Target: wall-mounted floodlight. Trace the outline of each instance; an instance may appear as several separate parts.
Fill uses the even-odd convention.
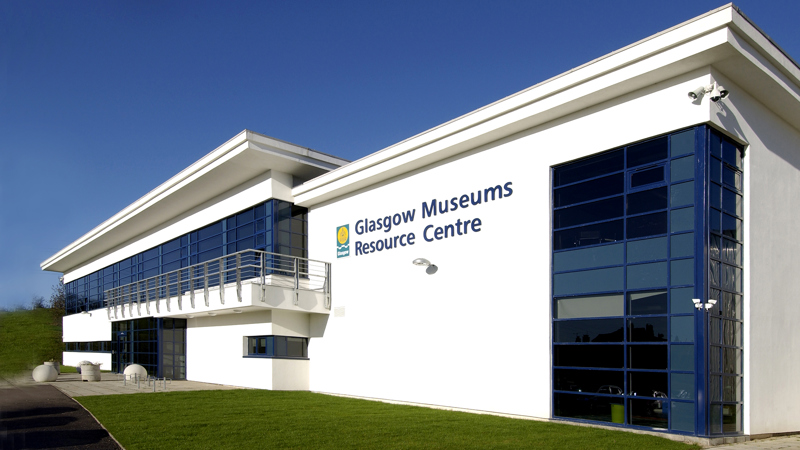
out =
[[[725,89],[725,88],[714,83],[714,86],[711,91],[711,96],[710,98],[712,102],[717,102],[721,99],[725,98],[729,95],[729,91]]]
[[[717,303],[717,299],[709,299],[707,303],[703,303],[700,299],[697,299],[693,298],[692,300],[696,309],[701,310],[706,309],[704,310],[709,310]]]
[[[703,97],[706,94],[710,94],[710,99],[712,102],[716,102],[729,96],[729,91],[715,82],[706,86],[701,86],[693,90],[688,93],[689,98],[693,101]]]
[[[411,262],[415,265],[420,266],[427,266],[426,273],[430,275],[431,275],[437,272],[438,268],[438,267],[426,259],[422,258],[418,258]]]
[[[692,91],[689,92],[688,95],[690,99],[695,100],[702,97],[705,93],[705,86],[701,86],[696,89]]]
[[[239,314],[243,312],[241,309],[234,309],[233,312]]]
[[[208,315],[211,316],[215,316],[218,315],[214,312],[208,312]]]

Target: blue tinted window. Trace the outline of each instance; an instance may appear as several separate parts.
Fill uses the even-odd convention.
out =
[[[723,156],[722,158],[725,163],[737,168],[740,169],[742,168],[742,161],[741,154],[738,148],[732,143],[726,139],[722,143],[722,148]]]
[[[654,235],[663,234],[667,233],[667,212],[660,212],[662,213],[647,214],[647,215],[632,217],[627,220],[627,238],[632,239]]]
[[[665,342],[667,339],[667,317],[659,316],[641,317],[628,319],[629,328],[628,339],[629,342]]]
[[[632,289],[637,289],[667,286],[667,262],[652,263],[627,266],[627,288]]]
[[[673,402],[671,404],[672,413],[671,415],[672,419],[671,423],[672,429],[677,431],[694,432],[695,420],[695,407],[694,403]],[[693,394],[689,398],[689,399],[693,398]]]
[[[237,225],[241,225],[245,224],[254,220],[254,209],[250,209],[238,214],[236,217]]]
[[[558,168],[554,172],[554,186],[560,186],[618,171],[623,170],[624,166],[623,160],[624,154],[622,150],[617,150],[586,159]]]
[[[721,234],[721,213],[714,209],[709,210],[709,227],[711,232],[714,233]]]
[[[653,238],[628,242],[627,247],[627,263],[633,263],[667,258],[667,237],[660,237],[658,238]]]
[[[554,342],[622,342],[624,338],[624,319],[621,318],[617,319],[581,319],[555,322],[553,336]]]
[[[618,173],[612,175],[557,189],[554,192],[553,202],[555,207],[559,207],[614,195],[621,194],[624,190],[624,173]]]
[[[688,234],[674,235],[671,239],[671,258],[691,256],[694,254],[694,233],[686,233]]]
[[[212,224],[201,229],[197,231],[198,236],[198,240],[202,240],[207,238],[218,234],[222,232],[222,222],[221,221]]]
[[[628,315],[635,315],[667,314],[667,290],[659,290],[661,291],[639,292],[628,293]]]
[[[694,172],[695,162],[693,156],[689,156],[670,161],[670,174],[671,182],[694,178]]]
[[[694,152],[694,130],[689,130],[671,135],[670,140],[670,154],[672,157]]]
[[[738,240],[742,240],[742,222],[741,220],[726,214],[722,214],[722,232],[723,236]]]
[[[553,270],[559,272],[559,271],[576,270],[591,267],[622,264],[624,259],[623,250],[624,248],[622,244],[609,245],[556,253],[554,255],[553,266]]]
[[[672,398],[682,399],[689,393],[694,393],[694,374],[685,374],[673,373],[671,376],[671,388]]]
[[[671,365],[672,370],[681,371],[694,371],[694,345],[670,345],[671,357]],[[674,398],[681,398],[679,397],[673,397]]]
[[[677,184],[671,186],[671,207],[689,205],[694,203],[694,181]]]
[[[554,283],[553,290],[555,295],[565,295],[623,290],[623,270],[620,266],[615,268],[601,269],[560,274],[554,275]]]
[[[668,137],[664,136],[659,138],[628,147],[627,154],[627,168],[631,168],[639,166],[663,159],[667,158]]]
[[[695,331],[694,326],[694,316],[676,316],[671,318],[671,342],[694,342],[694,335]]]
[[[662,182],[664,181],[664,166],[657,166],[657,167],[645,169],[632,173],[630,179],[631,188],[634,188]]]
[[[671,261],[671,285],[675,286],[684,285],[689,285],[694,284],[694,259],[684,259],[682,260],[675,260]]]
[[[661,209],[667,209],[667,186],[659,188],[628,194],[627,199],[627,214],[638,214]]]
[[[559,228],[573,226],[586,223],[601,221],[623,216],[624,212],[623,210],[624,200],[622,196],[612,198],[562,209],[554,211],[554,227]],[[303,232],[301,227],[300,232]]]
[[[722,165],[720,160],[713,157],[709,161],[710,171],[710,181],[718,183],[722,183],[721,174],[721,167]]]
[[[671,211],[671,232],[676,232],[693,230],[694,226],[694,207],[679,209]]]
[[[633,369],[644,369],[665,370],[668,368],[667,345],[629,345],[628,364],[628,368]]]
[[[558,250],[619,241],[623,239],[623,234],[624,224],[622,220],[613,220],[615,221],[594,224],[565,230],[558,231],[554,233],[554,250]]]
[[[734,215],[738,216],[742,216],[743,207],[742,196],[728,189],[722,189],[722,208],[724,212]]]

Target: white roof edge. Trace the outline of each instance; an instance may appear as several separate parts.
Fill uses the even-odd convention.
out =
[[[732,2],[614,51],[518,92],[371,154],[311,180],[292,189],[295,196],[304,196],[307,201],[314,197],[312,191],[429,144],[478,125],[491,119],[505,114],[600,76],[605,73],[620,69],[635,62],[732,24],[744,33],[753,33],[734,24],[742,13]],[[753,25],[759,36],[749,36],[761,47],[775,44],[762,31]],[[797,69],[797,64],[775,45],[786,60],[777,62],[786,70]],[[752,25],[750,20],[742,16],[747,23]],[[785,62],[790,62],[793,67],[787,67]],[[681,29],[686,33],[674,33]]]
[[[41,263],[41,269],[46,270],[64,257],[85,245],[134,215],[146,209],[155,201],[164,194],[205,169],[210,165],[249,142],[258,142],[278,148],[289,153],[294,153],[304,158],[296,158],[299,161],[306,158],[315,159],[325,162],[325,164],[310,164],[316,167],[328,169],[349,162],[343,159],[261,134],[245,129],[230,139],[141,197]]]

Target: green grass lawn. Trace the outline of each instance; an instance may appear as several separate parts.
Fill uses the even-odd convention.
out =
[[[61,317],[60,312],[49,309],[41,308],[32,310],[23,310],[0,313],[0,375],[12,375],[27,371],[51,359],[61,360],[63,350]]]
[[[635,448],[686,449],[695,447],[653,436],[553,423],[531,421],[391,404],[310,393],[251,390],[234,390],[80,397],[76,399],[97,417],[100,421],[126,449],[195,449],[199,448],[230,449],[290,448],[299,449],[496,449],[545,448],[572,449],[578,448],[605,449]]]

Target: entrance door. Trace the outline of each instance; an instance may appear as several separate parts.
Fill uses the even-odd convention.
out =
[[[116,340],[116,354],[114,355],[115,371],[118,373],[122,373],[127,365],[133,362],[133,347],[131,339],[131,331],[122,331],[117,333]]]

